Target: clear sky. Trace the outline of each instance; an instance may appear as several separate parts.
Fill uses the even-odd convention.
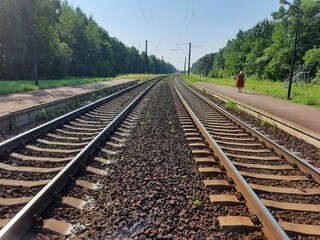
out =
[[[204,55],[208,53],[216,52],[221,48],[225,46],[228,40],[234,38],[239,30],[248,30],[261,20],[266,18],[271,19],[271,13],[277,11],[279,8],[278,0],[67,0],[74,7],[79,6],[86,14],[92,15],[95,21],[102,27],[108,31],[110,36],[115,37],[128,46],[134,46],[143,52],[145,48],[145,40],[148,40],[148,54],[153,54],[160,58],[163,56],[164,60],[171,63],[178,69],[183,69],[184,59],[187,55],[188,51],[188,43],[191,42],[193,47],[191,51],[191,64]]]

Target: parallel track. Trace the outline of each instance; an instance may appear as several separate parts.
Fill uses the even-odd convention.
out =
[[[180,119],[196,161],[199,166],[199,171],[204,175],[204,184],[208,189],[212,189],[215,194],[209,197],[214,205],[218,205],[226,209],[235,205],[246,205],[253,215],[244,214],[237,216],[227,214],[218,218],[221,226],[227,231],[232,231],[238,228],[241,232],[245,228],[257,229],[261,228],[268,239],[288,239],[287,235],[320,236],[320,202],[319,198],[320,192],[320,173],[318,169],[288,151],[226,112],[194,91],[188,88],[175,78],[174,87],[184,107],[178,108],[180,112]]]
[[[319,170],[229,114],[180,82],[176,77],[172,85],[175,90],[175,98],[181,100],[176,102],[179,118],[205,185],[211,191],[210,199],[214,206],[223,210],[226,214],[217,218],[225,232],[244,231],[262,231],[268,239],[288,239],[295,236],[320,237],[320,175]],[[134,96],[126,97],[125,90],[122,98],[116,98],[120,93],[45,124],[0,144],[0,152],[3,156],[0,165],[0,186],[2,193],[0,200],[1,216],[0,222],[4,227],[0,232],[0,239],[18,239],[30,226],[32,221],[39,222],[41,213],[50,203],[51,199],[57,198],[59,192],[79,169],[95,174],[103,174],[104,167],[110,160],[105,156],[112,156],[121,143],[134,119],[127,118],[121,126],[125,118],[157,80],[154,80],[145,91],[137,91]],[[95,188],[96,186],[85,173],[83,178],[73,183],[76,185]],[[80,203],[69,198],[64,201],[73,207]],[[102,144],[100,156],[92,155]],[[90,158],[96,162],[91,165],[83,165]],[[117,136],[113,136],[110,141],[105,141],[115,130]]]
[[[17,239],[26,231],[35,219],[34,215],[39,216],[43,210],[77,171],[107,136],[111,134],[155,83],[163,78],[158,78],[136,87],[132,87],[73,112],[4,142],[0,144],[0,151],[2,155],[0,166],[0,174],[5,177],[0,180],[2,192],[0,203],[2,216],[0,222],[3,228],[0,232],[0,239]],[[112,153],[113,144],[109,143],[102,150],[107,153]],[[79,185],[90,185],[90,182],[80,181]],[[120,128],[118,135],[125,135]],[[100,162],[107,162],[100,158]]]

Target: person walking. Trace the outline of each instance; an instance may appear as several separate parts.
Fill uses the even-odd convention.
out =
[[[244,73],[242,72],[244,71],[240,71],[236,78],[236,82],[235,86],[238,88],[238,92],[242,92],[242,88],[244,87],[244,83],[246,78]]]

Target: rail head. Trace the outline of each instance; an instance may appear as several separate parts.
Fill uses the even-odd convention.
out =
[[[200,121],[193,112],[181,95],[174,83],[173,84],[174,88],[180,100],[190,116],[204,136],[209,145],[213,150],[215,154],[220,160],[224,166],[229,175],[233,180],[235,184],[235,188],[242,193],[247,202],[246,203],[250,211],[255,214],[258,218],[262,225],[262,229],[268,239],[290,239],[275,219],[256,194],[248,184],[236,168],[208,132]]]

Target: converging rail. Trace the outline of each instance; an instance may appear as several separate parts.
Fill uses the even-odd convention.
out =
[[[296,123],[287,120],[273,114],[264,110],[262,110],[257,107],[253,105],[251,106],[247,104],[231,98],[221,94],[214,90],[204,86],[201,84],[194,84],[193,86],[198,89],[205,93],[210,95],[216,99],[225,103],[230,101],[234,102],[237,108],[262,121],[264,121],[276,126],[283,131],[288,133],[293,136],[303,140],[308,143],[313,145],[319,148],[320,146],[320,136],[316,131],[308,129]]]
[[[246,205],[252,215],[244,213],[222,216],[218,217],[220,225],[225,231],[234,231],[255,230],[261,228],[268,239],[287,239],[291,236],[320,236],[320,203],[319,199],[320,191],[319,183],[320,179],[320,173],[318,169],[290,152],[228,113],[182,83],[179,79],[175,77],[173,84],[175,91],[184,107],[177,105],[180,120],[196,162],[199,167],[199,172],[203,175],[206,188],[210,189],[215,193],[209,197],[213,204],[227,209],[228,207]]]
[[[0,200],[0,207],[3,214],[0,222],[3,227],[0,232],[0,239],[16,239],[21,237],[38,218],[42,212],[58,194],[61,190],[88,158],[106,138],[117,129],[120,124],[152,87],[164,77],[160,77],[124,90],[58,118],[0,144],[0,152],[2,156],[0,167],[3,176],[8,176],[4,179],[0,179],[2,192]],[[90,185],[89,182],[81,181],[80,185]],[[112,153],[112,149],[104,148],[105,152]],[[101,162],[106,162],[107,160],[96,158]],[[92,168],[88,171],[97,171]]]

